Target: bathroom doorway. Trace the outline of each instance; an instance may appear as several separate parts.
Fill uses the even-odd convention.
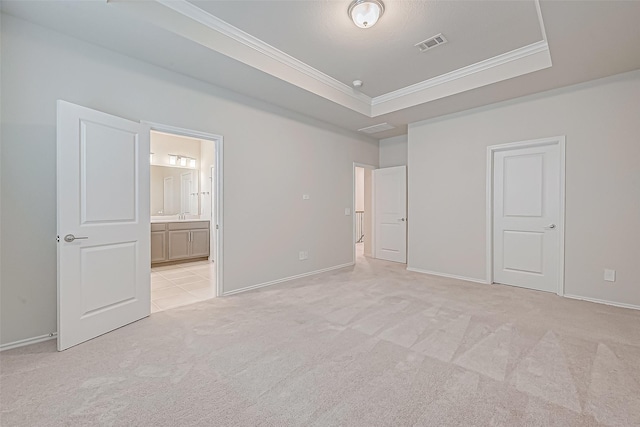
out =
[[[221,225],[222,219],[221,192],[222,136],[151,124],[150,145],[151,297],[151,313],[162,311],[210,299],[221,294]]]

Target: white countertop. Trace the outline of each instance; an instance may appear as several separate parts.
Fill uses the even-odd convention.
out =
[[[153,217],[155,218],[151,218],[150,222],[153,223],[172,223],[193,222],[210,222],[210,220],[208,219],[200,219],[194,218],[182,219],[178,219],[171,217],[163,218],[161,219],[157,217]]]

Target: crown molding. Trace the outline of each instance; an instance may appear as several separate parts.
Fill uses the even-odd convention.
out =
[[[540,41],[529,45],[470,65],[400,89],[372,98],[372,106],[377,105],[431,88],[440,85],[466,77],[476,73],[491,69],[516,60],[548,50],[548,45],[546,41]]]
[[[184,26],[167,19],[158,24],[169,30],[259,70],[371,118],[397,111],[476,88],[543,69],[551,66],[551,58],[540,10],[539,0],[534,0],[543,40],[531,44],[438,76],[376,97],[370,97],[234,26],[211,14],[186,0],[155,0],[155,3],[204,26],[207,31],[214,31],[217,36],[208,36],[192,31],[185,30]]]
[[[330,76],[295,58],[259,39],[207,12],[186,0],[155,0],[159,3],[216,31],[254,50],[295,70],[315,79],[325,85],[367,104],[371,105],[372,98],[360,92]]]

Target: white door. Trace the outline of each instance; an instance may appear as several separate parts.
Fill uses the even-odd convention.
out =
[[[406,263],[407,230],[406,199],[407,186],[406,177],[406,166],[377,169],[373,170],[374,178],[375,232],[375,257],[381,259],[403,263]]]
[[[560,170],[560,148],[558,144],[512,149],[494,152],[493,207],[493,230],[494,253],[493,260],[494,282],[553,292],[558,292],[560,257]]]
[[[65,349],[150,315],[150,239],[149,130],[145,125],[58,100],[57,111],[57,186],[58,258],[58,350]]]

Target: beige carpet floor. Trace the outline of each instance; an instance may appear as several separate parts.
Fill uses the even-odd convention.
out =
[[[462,426],[589,426],[593,425],[640,426],[640,312],[561,298],[554,295],[504,286],[488,286],[406,272],[403,265],[359,258],[357,266],[231,297],[215,299],[159,313],[64,352],[56,353],[53,341],[0,353],[1,426],[113,425],[124,426]]]

